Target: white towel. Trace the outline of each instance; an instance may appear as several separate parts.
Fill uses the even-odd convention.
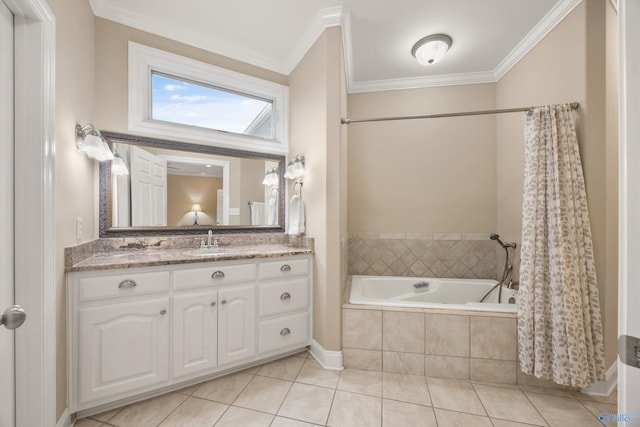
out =
[[[251,225],[262,225],[264,216],[264,202],[250,202]]]
[[[270,198],[268,204],[268,212],[267,225],[277,225],[277,211],[278,191],[274,188],[271,192]]]
[[[292,196],[289,207],[290,216],[289,223],[288,234],[294,235],[301,234],[305,232],[305,216],[304,203],[301,195],[296,194]]]

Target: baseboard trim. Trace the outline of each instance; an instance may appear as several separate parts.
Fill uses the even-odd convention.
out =
[[[606,373],[605,380],[600,382],[595,383],[590,386],[585,388],[581,390],[581,392],[588,395],[597,396],[609,396],[613,390],[617,387],[617,371],[618,361],[616,360],[609,368]]]
[[[74,424],[72,424],[71,415],[68,408],[66,408],[58,421],[56,425],[56,427],[70,427]]]
[[[343,355],[341,351],[329,351],[325,349],[316,341],[312,340],[309,352],[314,358],[324,369],[331,370],[343,370]]]

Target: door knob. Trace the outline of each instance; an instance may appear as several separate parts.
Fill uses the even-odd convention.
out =
[[[6,309],[2,315],[0,315],[0,325],[4,325],[8,329],[15,329],[21,326],[24,322],[26,318],[26,313],[24,309],[18,305],[14,305]]]

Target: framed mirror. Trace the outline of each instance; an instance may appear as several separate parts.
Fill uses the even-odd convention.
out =
[[[285,156],[253,152],[102,131],[102,135],[116,156],[116,160],[99,163],[99,232],[101,237],[183,234],[200,234],[210,229],[217,233],[260,232],[283,232],[285,221],[284,183]]]

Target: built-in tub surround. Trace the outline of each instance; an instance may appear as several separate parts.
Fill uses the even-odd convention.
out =
[[[218,251],[210,256],[197,256],[202,239],[207,242],[207,233],[204,229],[202,236],[158,236],[115,238],[102,238],[72,247],[65,248],[65,272],[79,271],[190,263],[273,257],[304,254],[313,253],[313,239],[300,236],[292,236],[281,233],[273,233],[213,235],[219,244]]]
[[[489,233],[483,234],[404,233],[349,233],[349,253],[348,274],[417,277],[428,277],[482,279],[497,279],[497,257],[496,244],[489,239]]]

